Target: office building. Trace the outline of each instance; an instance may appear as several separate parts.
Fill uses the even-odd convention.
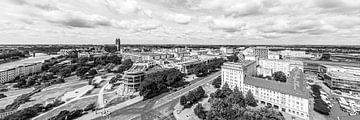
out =
[[[246,60],[248,61],[240,62],[228,62],[223,64],[221,71],[222,75],[221,74],[222,82],[223,83],[227,82],[230,88],[232,89],[236,86],[240,88],[243,88],[243,82],[246,74],[251,76],[256,74],[256,62],[254,61]]]
[[[309,97],[308,92],[306,88],[306,83],[304,80],[304,76],[302,70],[296,68],[291,72],[290,76],[286,83],[276,81],[268,80],[252,77],[255,65],[250,64],[246,65],[246,63],[224,63],[221,71],[222,83],[227,83],[231,89],[234,89],[236,85],[242,93],[247,93],[248,91],[252,92],[259,105],[270,106],[280,111],[284,112],[288,114],[293,118],[299,118],[309,120]]]
[[[324,76],[325,83],[331,88],[333,89],[348,90],[353,91],[360,92],[360,77],[359,75],[343,72],[332,71],[328,71]]]

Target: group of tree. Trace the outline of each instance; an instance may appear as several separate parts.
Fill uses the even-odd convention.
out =
[[[25,57],[28,53],[28,51],[24,51],[14,50],[7,50],[5,51],[1,51],[2,54],[0,54],[0,59],[5,59],[17,57]]]
[[[320,94],[321,94],[320,91],[321,87],[318,85],[312,85],[311,88],[312,92],[314,96],[314,111],[316,111],[320,113],[325,115],[329,115],[330,111],[329,106],[325,101],[323,101]]]
[[[220,88],[221,86],[221,77],[220,76],[218,77],[212,81],[212,85],[216,88]]]
[[[36,104],[32,106],[18,111],[13,114],[10,115],[4,118],[6,120],[25,120],[30,119],[40,114],[40,113],[48,111],[55,107],[59,106],[65,103],[65,102],[58,100],[56,100],[52,103],[50,103],[46,105],[40,104]]]
[[[0,95],[0,99],[8,97],[4,94],[2,93],[1,93]]]
[[[13,85],[13,87],[18,88],[25,88],[35,86],[41,85],[46,83],[55,84],[64,83],[65,81],[62,77],[56,78],[54,77],[52,73],[47,73],[45,72],[41,74],[35,74],[31,76],[27,76],[17,77],[11,82],[13,82],[17,83]]]
[[[227,56],[227,61],[232,62],[238,62],[239,60],[238,56],[235,54],[234,54],[230,56]]]
[[[201,100],[201,99],[205,97],[205,91],[200,85],[197,89],[190,91],[189,92],[186,96],[181,96],[180,99],[180,104],[184,106],[184,108],[188,108],[192,106],[194,104]]]
[[[121,64],[121,62],[122,58],[116,55],[104,55],[103,56],[91,57],[93,56],[89,57],[86,57],[74,58],[73,57],[72,62],[75,62],[81,64],[87,64],[87,62],[92,61],[93,61],[95,65],[105,65],[109,63],[112,63],[116,65]]]
[[[201,105],[203,104],[199,104],[194,108],[194,112],[200,119],[207,120],[285,120],[281,113],[273,109],[268,107],[265,107],[258,109],[246,106],[256,106],[256,101],[253,96],[250,90],[248,92],[245,98],[241,91],[240,92],[236,86],[234,89],[235,90],[231,90],[227,84],[225,83],[223,87],[221,89],[217,89],[216,92],[212,93],[209,100],[210,104],[210,109],[209,111],[205,111],[203,106]]]
[[[84,110],[80,109],[79,109],[72,111],[64,110],[59,113],[59,114],[48,119],[49,120],[73,120],[83,115],[84,114]]]
[[[281,71],[276,71],[278,72],[273,73],[272,77],[273,77],[275,81],[286,82],[287,81],[286,74],[285,73]]]
[[[121,64],[121,65],[116,68],[117,69],[112,72],[121,73],[131,68],[133,64],[133,61],[130,59],[125,59]]]
[[[94,111],[96,107],[96,104],[95,103],[91,103],[89,104],[83,109],[77,109],[72,111],[64,110],[59,113],[59,114],[48,119],[49,120],[73,120],[77,118],[82,116],[82,115],[86,114],[86,112],[90,111]]]
[[[212,72],[216,71],[217,68],[220,68],[225,61],[221,58],[216,58],[208,62],[199,64],[195,66],[195,74],[198,78],[199,77],[207,75]]]
[[[168,91],[168,87],[172,87],[178,83],[178,82],[182,82],[184,75],[183,73],[182,73],[178,70],[174,68],[170,68],[172,69],[167,69],[154,72],[147,74],[146,74],[144,79],[141,84],[140,89],[140,95],[147,99],[151,98],[160,94]]]

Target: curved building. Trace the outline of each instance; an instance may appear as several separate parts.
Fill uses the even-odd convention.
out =
[[[146,66],[142,65],[134,65],[127,71],[125,71],[122,80],[123,78],[123,82],[125,89],[125,91],[130,92],[135,92],[139,90],[140,88],[141,83],[145,76],[145,72]]]

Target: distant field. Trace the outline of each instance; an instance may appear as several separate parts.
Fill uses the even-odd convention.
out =
[[[54,98],[61,96],[67,92],[72,91],[76,89],[87,85],[87,83],[83,83],[85,84],[80,84],[72,85],[64,87],[52,89],[43,91],[39,93],[34,94],[31,98],[32,101],[30,102],[24,103],[26,104],[21,105],[19,109],[21,109],[26,108],[39,103],[43,103],[49,99]]]
[[[57,115],[59,113],[64,110],[73,111],[71,110],[81,109],[85,108],[87,105],[93,103],[97,101],[97,96],[92,97],[83,99],[80,99],[76,101],[70,103],[57,109],[45,114],[45,115],[42,116],[36,119],[37,120],[46,120],[52,117]]]

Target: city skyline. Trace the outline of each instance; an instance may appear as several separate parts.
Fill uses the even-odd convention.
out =
[[[143,0],[74,0],[70,1],[58,0],[3,0],[0,5],[0,36],[1,34],[0,44],[109,44],[113,44],[115,39],[120,37],[123,44],[196,44],[219,45],[245,45],[249,44],[270,45],[292,45],[296,44],[313,45],[360,45],[360,22],[360,11],[356,8],[360,8],[360,1],[352,0],[294,0],[290,1],[284,0],[161,0],[157,1]]]

